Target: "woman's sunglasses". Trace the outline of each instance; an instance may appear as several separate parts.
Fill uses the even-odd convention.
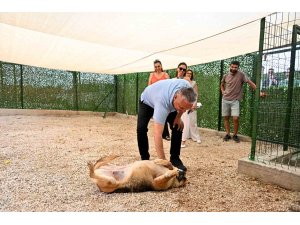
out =
[[[186,69],[181,67],[179,67],[179,70],[186,72]]]

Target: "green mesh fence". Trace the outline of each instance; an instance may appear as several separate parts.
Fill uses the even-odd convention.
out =
[[[147,85],[150,72],[146,72],[120,75],[111,75],[53,70],[42,68],[27,66],[16,65],[2,62],[0,65],[1,79],[1,85],[0,108],[48,109],[75,110],[88,111],[99,111],[103,112],[114,111],[131,115],[136,115],[138,110],[138,101],[142,92]],[[241,68],[249,77],[253,79],[253,65],[255,55],[250,54],[221,61],[212,62],[201,65],[195,65],[190,67],[194,72],[200,95],[199,100],[204,106],[198,112],[198,126],[217,130],[219,129],[224,130],[222,120],[219,116],[220,108],[219,102],[220,96],[220,79],[223,74],[228,72],[230,62],[238,59],[241,63]],[[244,90],[244,99],[242,103],[240,129],[240,133],[246,135],[251,135],[251,112],[253,95],[247,86]],[[175,77],[176,69],[167,71],[171,78]]]
[[[103,75],[99,76],[99,74],[91,73],[77,73],[77,80],[78,88],[78,94],[77,92],[78,100],[78,110],[85,111],[98,111],[107,112],[116,111],[116,97],[115,88],[116,90],[115,80],[114,76],[110,75]]]
[[[73,95],[72,74],[64,71],[58,71],[40,68],[27,66],[23,66],[23,74],[19,74],[23,77],[23,102],[24,108],[31,109],[67,109],[69,110],[73,109],[73,101],[72,97]]]
[[[9,64],[1,63],[0,61],[0,107],[3,108],[21,108],[21,88],[20,82],[21,78],[20,73],[20,66],[18,65]]]
[[[115,106],[116,97],[114,76],[110,75],[102,75],[90,73],[82,73],[54,70],[28,66],[24,66],[6,63],[0,63],[1,84],[0,107],[5,108],[43,109],[74,110],[97,111],[116,111]]]
[[[197,82],[199,95],[198,101],[202,103],[203,106],[197,111],[197,118],[198,126],[213,129],[218,130],[218,126],[219,122],[218,123],[219,109],[220,85],[220,78],[221,62],[219,61],[217,62],[209,63],[201,65],[197,65],[188,67],[194,71],[195,81]]]

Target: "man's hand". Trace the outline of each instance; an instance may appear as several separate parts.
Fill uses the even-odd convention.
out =
[[[178,130],[182,131],[184,127],[184,124],[182,120],[180,119],[182,118],[177,119],[176,117],[173,123],[173,127],[175,127],[177,125],[178,126],[177,129]]]
[[[193,106],[191,110],[194,111],[196,108],[197,110],[197,102],[194,102]]]
[[[260,97],[266,97],[268,95],[264,92],[260,92]]]
[[[183,113],[184,112],[177,112],[177,114],[174,120],[173,125],[173,129],[177,124],[177,127],[178,125],[177,130],[181,130],[182,131],[184,126],[183,121],[182,123],[181,117]]]

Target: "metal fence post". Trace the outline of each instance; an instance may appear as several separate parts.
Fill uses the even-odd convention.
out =
[[[288,84],[287,103],[286,113],[285,124],[284,141],[283,150],[286,151],[288,150],[288,144],[290,131],[291,121],[292,102],[293,100],[293,89],[295,66],[296,51],[297,39],[297,35],[299,35],[300,33],[300,26],[296,25],[293,25],[292,42],[291,54],[290,69],[289,79]]]
[[[77,79],[78,81],[77,76],[77,72],[74,71],[72,72],[73,76],[73,103],[74,109],[78,111],[79,110],[78,101],[78,88]]]
[[[115,112],[118,112],[118,75],[114,75],[114,79],[115,89]]]
[[[139,100],[139,95],[138,97],[139,93],[139,75],[137,72],[136,77],[136,116],[138,114],[138,110]]]
[[[222,130],[221,129],[222,116],[221,112],[222,108],[222,93],[220,88],[222,77],[223,79],[224,69],[224,60],[221,60],[220,73],[219,88],[219,105],[218,120],[218,131]]]
[[[23,82],[23,65],[20,65],[20,76],[21,74],[20,79],[20,94],[21,108],[24,109],[24,102],[23,97],[24,93]]]
[[[260,34],[259,51],[256,62],[257,62],[256,79],[256,87],[254,104],[253,111],[253,115],[252,134],[252,138],[251,151],[249,159],[254,161],[255,157],[256,145],[257,132],[258,114],[258,110],[260,95],[260,86],[261,78],[262,58],[264,42],[265,21],[265,18],[263,18],[262,20],[261,18],[260,29]]]

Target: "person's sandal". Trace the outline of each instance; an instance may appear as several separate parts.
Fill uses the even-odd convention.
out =
[[[181,143],[181,148],[185,148],[186,146],[185,141]]]
[[[170,141],[171,140],[169,136],[165,136],[167,137],[162,138],[168,141]]]

